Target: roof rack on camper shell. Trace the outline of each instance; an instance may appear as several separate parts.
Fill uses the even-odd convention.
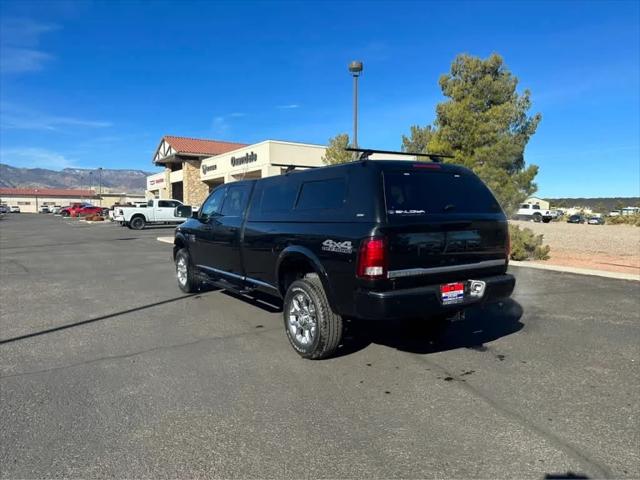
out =
[[[429,153],[406,152],[398,151],[392,151],[372,149],[353,148],[349,147],[344,149],[346,151],[356,152],[360,152],[359,160],[366,160],[370,155],[375,153],[388,154],[400,155],[415,156],[421,156],[430,158],[433,162],[441,162],[441,158],[453,158],[452,155]]]

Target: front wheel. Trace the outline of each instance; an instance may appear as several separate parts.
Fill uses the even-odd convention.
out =
[[[185,293],[192,293],[198,290],[199,284],[192,266],[189,253],[186,248],[182,248],[177,253],[175,258],[176,276],[179,288]]]
[[[140,217],[136,217],[131,220],[130,225],[132,229],[137,230],[142,230],[145,226],[145,222],[144,218]]]
[[[315,274],[308,274],[302,279],[294,281],[289,287],[285,296],[283,308],[285,331],[291,345],[298,354],[307,359],[322,359],[331,356],[339,346],[343,333],[343,324],[341,316],[334,313],[330,308],[327,297],[319,277]]]

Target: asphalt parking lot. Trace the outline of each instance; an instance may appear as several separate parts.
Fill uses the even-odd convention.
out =
[[[277,303],[211,291],[185,297],[176,287],[169,245],[155,241],[158,235],[171,235],[172,228],[155,228],[137,232],[109,224],[90,225],[47,215],[9,215],[0,222],[0,474],[2,478],[66,477],[391,478],[559,478],[572,474],[584,478],[640,478],[640,383],[638,371],[640,336],[640,283],[527,269],[513,269],[518,281],[513,301],[474,311],[438,335],[424,335],[408,327],[351,325],[347,344],[336,359],[314,362],[301,359],[287,344]]]

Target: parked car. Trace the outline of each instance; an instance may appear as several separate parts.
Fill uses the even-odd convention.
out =
[[[19,206],[17,205],[15,205],[10,207],[10,212],[13,213],[20,213],[21,211]]]
[[[39,213],[46,214],[47,214],[51,213],[48,205],[42,205],[40,208]]]
[[[540,205],[536,204],[525,203],[521,204],[516,214],[516,219],[523,220],[527,220],[537,222],[542,222],[546,223],[550,222],[553,218],[557,218],[558,214],[555,210],[544,210],[540,208]]]
[[[74,216],[82,217],[90,215],[102,215],[103,210],[102,207],[90,205],[86,205],[76,210],[76,215]]]
[[[6,205],[2,204],[1,206],[0,204],[0,214],[3,214],[10,213],[10,209],[8,205]]]
[[[88,206],[92,206],[91,204],[85,203],[76,202],[71,204],[70,206],[64,207],[60,210],[60,214],[64,217],[74,217],[78,216],[78,211],[82,208]]]
[[[585,218],[581,215],[579,214],[575,214],[568,217],[570,218],[567,219],[567,223],[581,224],[585,222]]]
[[[605,221],[603,217],[599,216],[593,216],[589,218],[588,217],[587,224],[592,225],[604,225],[605,223]]]
[[[114,220],[132,229],[139,230],[150,224],[178,224],[184,222],[184,218],[175,216],[175,208],[183,205],[181,201],[170,199],[154,199],[148,201],[146,207],[117,207],[114,212]]]
[[[55,205],[50,207],[50,212],[53,214],[59,214],[59,213],[62,208],[62,207],[58,205]]]
[[[509,297],[514,289],[515,278],[507,273],[509,246],[507,218],[492,193],[471,170],[451,164],[403,161],[362,160],[341,165],[291,172],[277,176],[222,185],[211,192],[196,215],[189,206],[177,206],[175,214],[187,220],[176,228],[173,251],[178,285],[183,292],[195,292],[203,282],[238,292],[262,291],[283,298],[284,330],[293,349],[303,357],[313,359],[325,358],[335,352],[343,336],[343,317],[370,320],[396,320],[420,318],[427,322],[441,322],[473,305]]]

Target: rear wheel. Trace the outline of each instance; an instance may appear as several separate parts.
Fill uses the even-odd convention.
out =
[[[302,279],[296,280],[289,286],[284,300],[283,311],[285,330],[290,343],[296,352],[304,358],[313,359],[322,359],[331,356],[340,344],[343,332],[343,324],[341,316],[334,313],[330,307],[323,287],[317,274],[308,274]]]
[[[69,212],[67,211],[63,211],[61,214],[62,217],[67,217],[69,216]]]
[[[138,230],[142,230],[145,226],[145,221],[143,217],[138,216],[133,218],[130,222],[130,227],[133,229]]]
[[[192,293],[197,291],[200,283],[197,279],[191,262],[189,253],[186,248],[182,248],[177,253],[175,258],[176,276],[179,288],[186,293]]]
[[[540,223],[542,220],[542,215],[539,213],[535,213],[533,216],[533,221],[537,223]]]

